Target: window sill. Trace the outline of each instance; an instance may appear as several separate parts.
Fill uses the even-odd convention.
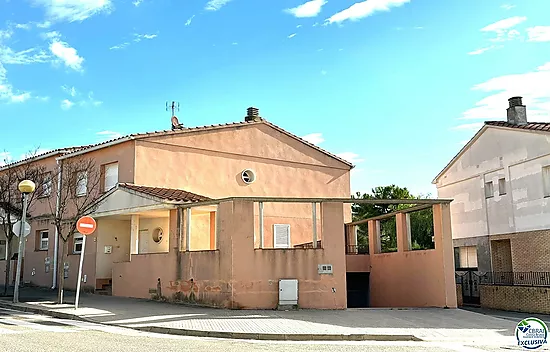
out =
[[[49,250],[47,249],[35,249],[35,252],[46,252]]]

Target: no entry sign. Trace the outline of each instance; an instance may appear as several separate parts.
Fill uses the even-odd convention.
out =
[[[95,220],[92,217],[88,216],[82,216],[77,222],[77,231],[83,235],[89,235],[93,233],[96,229],[97,225]]]

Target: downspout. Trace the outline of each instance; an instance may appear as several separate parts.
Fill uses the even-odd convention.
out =
[[[55,226],[54,247],[53,271],[52,282],[52,289],[55,289],[57,286],[57,274],[58,268],[57,264],[58,260],[58,253],[59,235],[57,226]],[[56,208],[55,215],[57,219],[59,215],[60,200],[61,196],[62,168],[60,159],[56,159],[58,172],[57,182],[56,197]]]

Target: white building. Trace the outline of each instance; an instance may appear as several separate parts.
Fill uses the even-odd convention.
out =
[[[439,197],[454,199],[451,204],[453,241],[455,249],[455,261],[457,269],[472,269],[487,272],[550,272],[550,123],[527,122],[526,109],[520,97],[509,98],[509,107],[507,111],[507,121],[488,121],[437,176],[433,182],[437,188]]]

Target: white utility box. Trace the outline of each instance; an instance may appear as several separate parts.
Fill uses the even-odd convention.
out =
[[[279,282],[279,306],[290,306],[298,304],[298,279],[280,279]]]

